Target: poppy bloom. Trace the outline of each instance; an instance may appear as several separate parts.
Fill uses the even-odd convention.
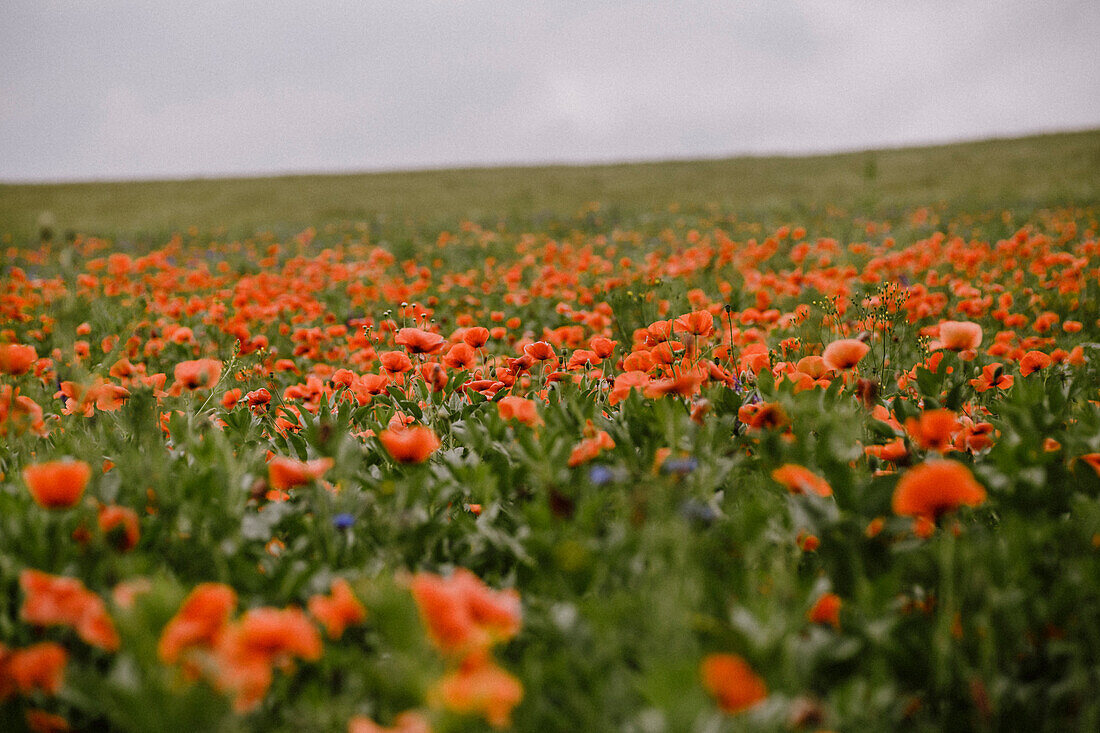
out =
[[[330,596],[316,595],[310,598],[307,606],[310,614],[324,626],[330,639],[339,639],[347,626],[362,623],[366,618],[366,610],[352,592],[350,586],[346,580],[339,578],[331,583]]]
[[[899,480],[892,498],[892,507],[895,514],[913,516],[932,520],[963,505],[977,506],[986,500],[986,491],[976,480],[968,468],[957,462],[945,460],[932,460],[909,469]]]
[[[418,354],[433,354],[441,351],[446,341],[442,335],[415,328],[408,327],[400,329],[395,336],[394,343],[403,346],[411,353]]]
[[[897,462],[906,458],[908,452],[903,439],[899,437],[892,440],[882,445],[872,445],[864,448],[864,453],[884,461]]]
[[[1019,362],[1020,370],[1022,376],[1027,376],[1032,373],[1050,366],[1052,360],[1050,356],[1040,351],[1033,350],[1025,353]]]
[[[356,716],[349,720],[348,727],[348,733],[431,733],[429,720],[421,714],[411,711],[406,711],[395,716],[392,727],[383,727],[364,716]]]
[[[644,387],[643,392],[647,398],[654,398],[669,394],[675,394],[686,397],[698,394],[700,386],[706,377],[706,373],[701,369],[689,369],[681,371],[677,376],[652,381]]]
[[[72,507],[79,501],[84,492],[91,475],[91,467],[86,462],[65,460],[30,465],[23,469],[23,477],[35,502],[40,506],[51,509]]]
[[[43,642],[25,648],[12,651],[5,665],[7,670],[0,670],[0,676],[6,672],[18,691],[25,694],[38,689],[48,695],[56,695],[63,685],[65,667],[69,656],[62,646],[53,642]]]
[[[269,484],[277,491],[285,491],[290,488],[307,484],[320,477],[334,465],[334,459],[327,457],[303,462],[291,458],[278,456],[271,459],[268,465]]]
[[[245,397],[248,405],[251,410],[256,411],[263,410],[271,402],[271,396],[268,390],[264,388],[260,388],[250,392]]]
[[[183,602],[177,612],[163,629],[158,645],[158,656],[164,663],[175,663],[183,650],[195,646],[213,648],[237,604],[237,593],[229,586],[217,583],[204,583],[195,587]]]
[[[17,344],[0,344],[0,373],[16,376],[26,373],[38,358],[35,348],[29,345]]]
[[[396,351],[387,351],[379,355],[379,359],[382,365],[383,369],[392,374],[398,374],[407,372],[412,370],[413,366],[412,362],[404,352]]]
[[[773,428],[787,425],[789,421],[781,406],[777,403],[761,403],[743,404],[738,410],[738,419],[752,428]]]
[[[521,683],[482,654],[475,654],[464,660],[457,669],[445,675],[436,685],[432,692],[432,697],[437,697],[447,709],[462,714],[479,714],[492,726],[498,728],[507,727],[510,723],[511,710],[523,699],[523,689]]]
[[[674,324],[674,330],[678,332],[687,333],[701,337],[706,337],[711,335],[714,331],[714,321],[713,316],[709,311],[695,311],[681,316],[675,319]]]
[[[134,510],[127,507],[113,505],[102,507],[99,511],[97,519],[99,529],[111,538],[113,532],[118,532],[117,536],[113,536],[112,544],[119,550],[124,552],[133,549],[137,544],[140,538],[139,520],[137,514]]]
[[[839,629],[839,613],[842,603],[840,597],[834,593],[825,593],[817,599],[807,613],[807,618],[810,622],[820,624],[828,624]]]
[[[175,387],[190,391],[214,387],[217,383],[221,373],[222,363],[215,359],[200,359],[181,362],[174,367]]]
[[[18,393],[18,388],[14,388],[9,385],[0,385],[0,437],[6,437],[9,433],[20,435],[29,430],[33,434],[44,438],[48,433],[42,408],[33,399]]]
[[[28,730],[32,733],[69,733],[72,729],[69,723],[64,717],[36,708],[29,708],[25,711],[24,718]]]
[[[728,713],[739,713],[754,706],[766,698],[768,694],[767,688],[764,682],[740,656],[729,654],[710,654],[701,661],[700,672],[704,688],[715,698],[720,709]]]
[[[431,639],[444,654],[462,656],[512,638],[519,630],[521,623],[520,597],[514,589],[499,591],[491,589],[469,570],[458,568],[450,577],[444,577],[429,573],[418,573],[410,580],[409,587]]]
[[[477,326],[466,329],[463,333],[462,339],[465,343],[475,349],[480,348],[486,344],[490,336],[489,330],[486,327]]]
[[[239,621],[228,625],[219,637],[214,653],[216,664],[215,683],[218,688],[234,695],[234,709],[241,713],[251,711],[261,702],[272,682],[274,665],[287,669],[294,657],[313,662],[321,657],[322,643],[319,633],[302,611],[295,608],[282,609],[262,607],[247,610]]]
[[[591,339],[589,343],[590,348],[600,359],[609,357],[617,346],[617,342],[602,336],[596,336]]]
[[[442,358],[442,363],[447,367],[454,370],[468,370],[474,366],[476,359],[476,353],[474,348],[465,342],[461,342],[452,346]]]
[[[970,351],[975,349],[981,344],[983,333],[981,326],[976,323],[964,321],[945,321],[939,324],[939,340],[931,344],[931,348],[942,348],[957,352]]]
[[[905,425],[906,430],[914,441],[923,448],[943,453],[952,448],[953,436],[959,431],[961,427],[954,412],[946,409],[929,409],[922,412],[920,416],[907,418]]]
[[[535,401],[516,396],[506,396],[497,403],[498,411],[501,418],[505,420],[515,420],[529,426],[535,426],[539,420]]]
[[[624,371],[615,378],[614,386],[609,393],[609,404],[613,406],[625,399],[633,389],[643,388],[651,382],[651,377],[643,371]]]
[[[556,354],[552,346],[547,341],[538,341],[524,346],[524,354],[539,362],[552,360],[556,359]]]
[[[28,623],[40,626],[68,626],[74,628],[80,638],[89,644],[108,651],[116,651],[119,645],[119,638],[112,621],[101,598],[87,589],[79,579],[61,576],[55,576],[28,568],[20,573],[19,582],[25,593],[24,602],[19,616]]]
[[[786,487],[791,493],[800,494],[812,492],[823,497],[832,496],[832,490],[827,481],[804,467],[796,464],[785,464],[772,472],[772,478]]]
[[[830,369],[841,371],[854,367],[871,349],[868,345],[856,339],[841,339],[831,343],[826,347],[822,356],[825,365]]]
[[[980,393],[993,389],[999,389],[1003,390],[1011,388],[1014,382],[1014,376],[1006,374],[1003,365],[999,363],[992,363],[983,367],[982,372],[980,377],[969,380],[970,385],[974,387],[976,391]]]
[[[380,432],[378,438],[388,453],[396,460],[401,463],[420,463],[426,460],[440,445],[440,441],[430,427],[424,426],[415,426],[401,429],[387,429]]]
[[[1084,461],[1087,464],[1100,476],[1100,453],[1091,453],[1080,456],[1080,459]]]
[[[600,430],[594,436],[582,439],[573,449],[568,460],[568,467],[575,467],[595,458],[604,450],[612,450],[615,446],[615,442],[606,431]]]

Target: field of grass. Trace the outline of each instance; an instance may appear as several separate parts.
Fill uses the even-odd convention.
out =
[[[1100,132],[831,157],[219,181],[4,187],[0,192],[0,359],[0,731],[290,731],[294,733],[693,732],[1100,730]],[[45,209],[57,220],[48,239],[35,223]]]
[[[779,157],[589,166],[480,169],[243,179],[17,185],[0,185],[0,236],[9,235],[14,242],[37,241],[43,214],[59,238],[69,231],[129,240],[162,241],[169,233],[193,228],[238,237],[269,230],[283,236],[305,228],[363,221],[378,238],[430,236],[466,218],[491,227],[498,221],[539,230],[573,218],[593,202],[601,204],[605,225],[635,226],[672,206],[686,213],[739,217],[767,223],[797,219],[808,225],[824,219],[826,206],[870,217],[890,216],[911,207],[949,203],[956,210],[980,211],[1003,207],[1022,216],[1041,207],[1094,203],[1100,190],[1100,130],[931,147],[796,158]]]

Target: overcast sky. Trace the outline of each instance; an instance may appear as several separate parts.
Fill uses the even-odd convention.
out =
[[[418,0],[291,3],[277,0],[157,2],[3,0],[0,10],[0,180],[184,177],[542,162],[608,161],[828,151],[1100,127],[1100,0],[654,0],[650,2]]]

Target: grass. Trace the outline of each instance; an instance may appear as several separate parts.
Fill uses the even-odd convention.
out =
[[[554,222],[572,221],[593,202],[601,205],[601,225],[640,225],[655,213],[677,206],[681,212],[752,218],[764,222],[795,219],[808,224],[823,216],[827,206],[866,216],[888,216],[906,208],[950,202],[954,210],[973,211],[1002,208],[1021,213],[1056,205],[1095,203],[1100,195],[1100,129],[1013,139],[806,157],[769,157],[584,166],[521,167],[255,178],[0,185],[0,237],[8,244],[36,242],[45,221],[57,236],[76,233],[155,242],[190,227],[224,236],[248,236],[264,230],[282,235],[312,226],[361,222],[377,237],[427,237],[467,219],[491,225],[502,219],[552,232]]]

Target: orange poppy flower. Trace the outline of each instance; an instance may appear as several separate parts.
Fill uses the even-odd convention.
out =
[[[307,605],[310,614],[323,624],[330,639],[339,639],[347,626],[362,623],[366,618],[366,610],[352,592],[350,586],[346,580],[339,578],[332,582],[329,596],[317,595],[310,598]]]
[[[975,479],[969,469],[957,462],[945,460],[932,460],[916,466],[905,472],[897,484],[892,500],[892,507],[895,514],[935,520],[943,514],[954,510],[962,505],[977,506],[986,500],[986,491]]]
[[[86,462],[66,460],[29,465],[23,469],[23,477],[35,502],[42,507],[52,509],[72,507],[79,501],[84,492],[91,475],[91,467]]]
[[[283,491],[298,486],[305,485],[319,478],[334,465],[334,459],[325,457],[303,462],[287,457],[273,457],[267,465],[268,469],[268,481],[270,486],[277,491]]]
[[[464,342],[452,346],[442,358],[442,363],[447,367],[454,370],[467,370],[473,367],[476,361],[476,353],[474,347]]]
[[[701,369],[685,369],[675,376],[651,381],[643,390],[646,397],[654,398],[670,394],[675,394],[687,397],[697,394],[700,390],[700,386],[707,376],[706,372]]]
[[[1040,351],[1033,350],[1025,352],[1019,363],[1020,369],[1021,376],[1027,376],[1032,373],[1050,366],[1052,360],[1050,356]]]
[[[524,354],[539,362],[555,360],[557,356],[552,345],[545,341],[538,341],[524,346]]]
[[[384,727],[363,716],[356,716],[349,720],[348,727],[348,733],[431,733],[430,724],[427,718],[418,712],[406,711],[395,716],[393,727]]]
[[[714,331],[714,319],[712,314],[708,311],[695,311],[676,318],[673,325],[675,331],[692,334],[696,336],[703,337],[710,336]]]
[[[0,676],[7,674],[18,691],[25,694],[38,689],[48,695],[56,695],[63,685],[65,668],[68,658],[66,650],[59,644],[52,642],[42,642],[25,648],[12,651],[5,664],[0,667]]]
[[[720,709],[728,713],[739,713],[752,707],[765,699],[768,694],[766,684],[740,656],[729,654],[709,654],[702,660],[700,670],[703,686],[716,700]]]
[[[839,629],[839,613],[842,603],[840,597],[833,593],[825,593],[817,599],[813,605],[807,613],[807,618],[811,623],[828,624]]]
[[[497,402],[498,411],[501,418],[505,420],[515,420],[530,426],[538,425],[539,420],[536,403],[532,400],[516,396],[505,396]]]
[[[800,494],[812,492],[820,496],[825,497],[832,495],[832,489],[825,479],[815,474],[805,467],[795,464],[785,464],[771,473],[773,479],[785,486],[791,493]]]
[[[424,426],[414,426],[401,429],[387,429],[380,432],[378,438],[388,453],[396,460],[401,463],[422,463],[440,446],[440,441],[430,427]]]
[[[962,428],[954,412],[946,409],[930,409],[922,412],[920,416],[907,418],[905,425],[906,430],[914,441],[923,448],[943,453],[952,448],[953,435]]]
[[[8,385],[0,385],[0,437],[5,437],[10,433],[20,435],[29,430],[33,434],[44,438],[48,433],[42,408],[33,399],[18,393],[18,389]]]
[[[117,530],[118,534],[113,540],[113,545],[119,550],[124,552],[133,549],[137,544],[140,538],[139,519],[137,514],[134,510],[127,507],[113,505],[101,507],[98,513],[97,521],[100,529],[104,534],[110,536]]]
[[[974,350],[981,344],[983,333],[981,326],[976,323],[965,321],[945,321],[939,324],[939,340],[931,344],[931,348],[942,348],[958,352]]]
[[[74,628],[80,638],[89,644],[110,651],[118,650],[119,638],[104,603],[100,597],[85,588],[82,582],[75,578],[50,575],[36,570],[26,569],[20,575],[19,582],[25,593],[25,599],[19,615],[26,622],[40,626],[68,626]]]
[[[874,456],[884,461],[897,462],[907,457],[908,453],[904,440],[900,437],[881,445],[872,445],[864,448],[865,455]]]
[[[404,352],[396,351],[387,351],[379,355],[379,359],[382,365],[383,369],[392,374],[400,374],[412,370],[413,366],[412,362]]]
[[[255,411],[261,410],[267,406],[271,400],[271,396],[268,390],[264,388],[260,388],[250,392],[245,397],[249,408]]]
[[[1087,464],[1100,476],[1100,453],[1090,453],[1079,456],[1083,461]]]
[[[591,437],[582,439],[573,449],[568,460],[568,467],[575,467],[596,458],[604,450],[612,450],[615,446],[615,442],[606,431],[601,430]]]
[[[180,362],[174,368],[175,388],[190,391],[211,388],[217,384],[221,373],[222,363],[215,359],[200,359],[196,360]]]
[[[613,406],[626,399],[632,390],[638,388],[643,388],[650,383],[651,377],[643,371],[625,371],[617,376],[613,386],[608,395],[609,404]]]
[[[479,348],[485,345],[489,339],[490,333],[487,328],[479,326],[475,326],[466,329],[463,333],[462,340],[467,344],[475,349]]]
[[[16,376],[26,373],[38,358],[35,348],[29,345],[17,344],[0,344],[0,373]]]
[[[234,710],[243,713],[252,710],[262,701],[273,679],[273,666],[288,668],[294,657],[310,661],[319,659],[322,652],[322,641],[316,629],[301,610],[292,608],[282,610],[268,607],[247,610],[238,622],[228,625],[219,638],[215,652],[216,666],[215,683],[218,688],[234,695]]]
[[[446,340],[442,335],[417,328],[407,327],[399,330],[394,339],[395,343],[405,347],[410,353],[419,354],[431,354],[438,353],[444,346]]]
[[[237,593],[229,586],[217,583],[204,583],[195,587],[185,599],[177,612],[163,629],[158,645],[158,657],[167,664],[175,663],[183,650],[195,646],[213,648],[237,604]]]
[[[418,573],[410,580],[409,587],[433,642],[444,653],[461,656],[511,638],[519,631],[521,620],[520,595],[513,589],[494,591],[468,570],[459,567],[450,577],[444,577],[428,573]]]
[[[69,723],[64,717],[36,708],[29,708],[25,711],[24,719],[30,733],[69,733],[72,729]]]
[[[1011,388],[1014,382],[1014,376],[1006,374],[1002,364],[998,363],[992,363],[983,367],[982,372],[980,377],[969,380],[969,384],[974,387],[976,391],[980,393],[994,388],[1003,390]]]
[[[492,727],[501,728],[509,726],[512,709],[523,699],[523,689],[521,683],[482,654],[474,654],[466,658],[456,670],[450,672],[437,682],[430,695],[439,699],[446,708],[456,713],[481,715]]]
[[[841,371],[854,367],[870,350],[869,346],[861,341],[854,339],[841,339],[831,343],[826,347],[822,356],[825,365],[830,369]]]
[[[738,419],[752,428],[772,428],[786,426],[789,421],[786,414],[778,403],[753,403],[742,405],[738,411]]]

